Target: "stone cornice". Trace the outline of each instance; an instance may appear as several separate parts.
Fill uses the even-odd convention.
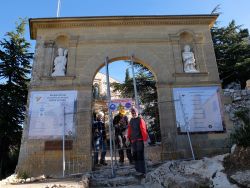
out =
[[[72,28],[95,27],[101,27],[120,26],[139,25],[137,26],[168,25],[208,25],[210,28],[214,23],[219,15],[216,14],[214,15],[183,15],[161,16],[118,16],[96,17],[72,17],[50,18],[39,18],[29,19],[30,33],[31,39],[36,39],[37,35],[37,30],[40,29],[64,28]]]

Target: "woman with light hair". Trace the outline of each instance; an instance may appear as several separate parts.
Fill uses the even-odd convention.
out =
[[[104,117],[104,113],[101,111],[97,113],[97,117],[100,116],[98,117],[102,118]]]

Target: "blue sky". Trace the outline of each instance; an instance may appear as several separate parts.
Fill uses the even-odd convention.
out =
[[[61,7],[60,16],[64,17],[87,16],[91,16],[134,15],[174,15],[197,14],[210,14],[213,9],[216,5],[220,4],[220,12],[223,12],[218,19],[220,27],[226,25],[233,19],[235,20],[237,25],[243,25],[243,28],[247,28],[250,29],[250,15],[249,11],[250,7],[250,0],[172,0],[61,0]],[[1,0],[0,23],[0,39],[2,39],[7,31],[12,31],[15,27],[15,23],[19,17],[35,18],[56,17],[57,5],[57,0]],[[110,69],[110,75],[120,80],[121,80],[126,68],[119,66],[114,67],[116,63],[112,63]],[[123,69],[123,74],[114,74],[112,70],[116,69],[115,73],[119,67]],[[28,26],[27,25],[26,37],[30,42]],[[36,41],[31,41],[33,47],[35,42]]]

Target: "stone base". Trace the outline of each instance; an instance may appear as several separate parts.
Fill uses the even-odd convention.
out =
[[[217,155],[228,153],[230,152],[230,148],[209,148],[205,149],[198,149],[200,150],[193,149],[194,154],[195,158],[196,159],[200,159],[204,157],[211,157]],[[163,161],[167,160],[186,159],[192,159],[192,155],[191,150],[178,150],[180,151],[172,152],[162,152],[161,154],[161,158]]]

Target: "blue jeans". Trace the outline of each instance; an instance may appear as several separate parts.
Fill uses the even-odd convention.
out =
[[[103,162],[105,161],[106,151],[106,145],[105,140],[104,140],[101,138],[97,138],[94,142],[94,164],[98,164],[98,154],[101,149],[101,157],[100,161],[104,161]]]

